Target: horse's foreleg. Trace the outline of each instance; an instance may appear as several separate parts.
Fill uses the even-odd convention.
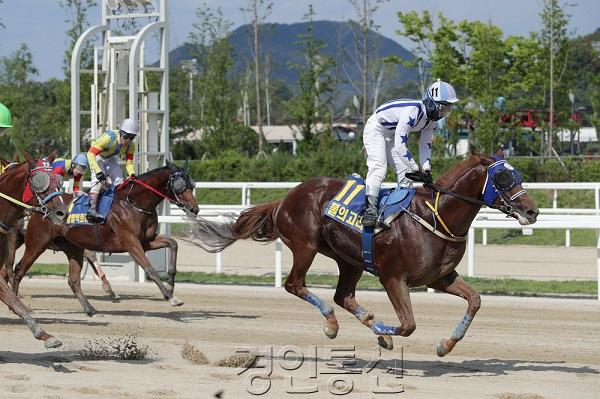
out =
[[[146,256],[143,248],[139,241],[129,240],[127,247],[129,253],[134,260],[136,262],[144,269],[150,279],[157,285],[163,296],[173,306],[179,306],[183,305],[183,301],[173,296],[166,288],[160,280],[160,277]]]
[[[176,240],[161,235],[157,235],[154,240],[148,243],[145,247],[146,250],[153,250],[163,248],[169,248],[170,253],[169,256],[168,278],[167,285],[167,289],[172,295],[174,291],[175,281],[175,277],[177,272],[176,267],[177,262],[178,244]]]
[[[21,302],[13,292],[4,279],[0,279],[0,300],[6,304],[14,313],[23,319],[36,339],[45,341],[45,348],[55,348],[61,346],[62,342],[49,334],[37,325],[37,322],[33,319],[25,305]]]
[[[85,313],[89,316],[92,316],[97,313],[96,309],[91,305],[82,291],[81,286],[81,273],[83,261],[83,257],[84,249],[67,244],[69,245],[59,246],[67,256],[69,261],[69,270],[68,283],[76,297],[84,309]]]
[[[363,273],[362,269],[356,268],[351,265],[338,261],[338,265],[340,273],[334,299],[335,303],[342,307],[352,314],[364,325],[371,329],[374,323],[381,323],[374,320],[374,314],[358,304],[355,298],[355,291],[356,285]],[[391,337],[387,335],[379,335],[378,342],[381,347],[389,350],[393,349],[393,341]]]
[[[325,318],[323,329],[326,336],[332,339],[336,337],[339,329],[339,325],[333,309],[327,302],[308,290],[305,284],[305,276],[316,254],[316,250],[306,246],[302,248],[298,248],[295,242],[296,247],[292,248],[293,256],[293,267],[285,282],[285,289],[290,293],[308,302],[316,307]]]
[[[380,281],[385,289],[389,298],[400,321],[400,326],[388,326],[380,322],[373,322],[372,329],[374,333],[380,335],[393,335],[410,336],[414,331],[416,327],[410,299],[409,289],[405,276],[381,275]]]
[[[91,266],[95,273],[102,282],[102,287],[105,292],[110,296],[113,302],[120,302],[120,296],[113,291],[112,287],[98,261],[95,252],[90,250],[84,250],[84,256]]]
[[[15,267],[12,278],[12,289],[15,294],[18,295],[19,286],[21,281],[35,261],[45,250],[46,246],[42,245],[26,245],[25,250],[21,259]]]
[[[480,296],[478,292],[472,288],[454,271],[452,273],[433,283],[428,285],[428,287],[454,295],[455,295],[467,300],[468,304],[467,311],[463,318],[456,327],[450,339],[442,339],[437,347],[437,354],[441,357],[449,353],[454,347],[464,336],[472,321],[480,307]]]

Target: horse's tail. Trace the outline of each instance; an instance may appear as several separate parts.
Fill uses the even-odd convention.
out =
[[[238,240],[250,238],[255,241],[264,242],[270,242],[275,241],[278,237],[278,232],[275,223],[275,214],[280,206],[281,200],[254,206],[243,211],[238,218],[234,222],[234,216],[229,215],[225,216],[230,220],[226,222],[213,222],[200,218],[196,219],[197,230],[196,237],[202,244],[198,244],[208,252],[220,252]]]

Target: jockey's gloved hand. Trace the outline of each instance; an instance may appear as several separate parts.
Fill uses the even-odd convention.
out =
[[[105,172],[99,171],[101,172],[96,173],[96,178],[99,182],[104,183],[105,183],[107,179],[104,173]]]
[[[427,169],[423,169],[421,173],[422,173],[422,180],[424,184],[431,184],[433,183],[433,179],[432,175],[431,170]]]
[[[433,183],[433,179],[430,170],[418,170],[418,171],[406,173],[406,177],[414,181],[422,182],[423,183],[427,185],[427,184],[431,184]]]

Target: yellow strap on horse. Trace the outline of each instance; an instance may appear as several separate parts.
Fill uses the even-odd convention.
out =
[[[440,194],[439,190],[436,194],[435,203],[435,207],[430,204],[429,201],[426,201],[426,205],[430,208],[442,226],[449,235],[454,238],[460,238],[451,232],[439,214],[438,209],[437,211]]]
[[[36,207],[26,204],[7,195],[1,192],[0,193],[0,198],[4,198],[6,200],[24,208],[29,209],[35,209]]]

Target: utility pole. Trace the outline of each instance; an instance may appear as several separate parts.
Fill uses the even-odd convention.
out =
[[[254,66],[255,82],[256,104],[257,125],[259,137],[259,143],[258,156],[263,156],[264,152],[263,145],[264,147],[263,139],[264,137],[262,125],[261,105],[260,86],[259,52],[259,36],[258,13],[258,0],[253,0],[253,17],[254,39]]]

